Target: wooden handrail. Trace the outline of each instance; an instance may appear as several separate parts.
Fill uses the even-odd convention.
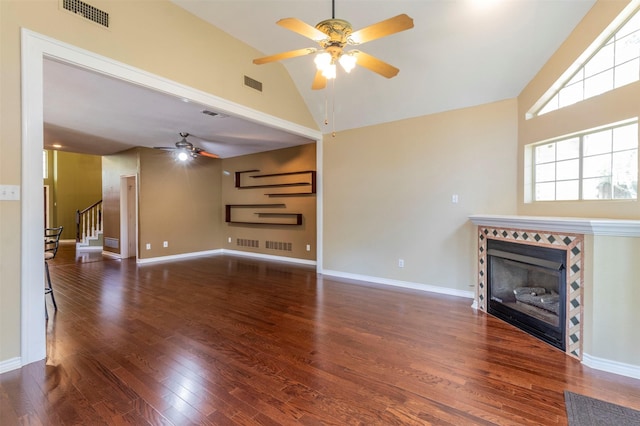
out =
[[[89,236],[95,236],[98,231],[102,231],[102,200],[100,200],[85,208],[86,209],[76,211],[76,242],[82,241]]]

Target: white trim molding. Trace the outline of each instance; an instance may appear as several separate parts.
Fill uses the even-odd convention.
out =
[[[9,359],[2,361],[0,361],[0,374],[21,368],[22,366],[22,362],[20,357],[16,357],[14,358]]]
[[[637,379],[640,379],[640,365],[627,364],[593,356],[586,353],[583,353],[582,363],[591,368],[616,374]]]
[[[485,215],[477,214],[469,216],[470,221],[478,226],[503,227],[544,231],[568,232],[578,234],[612,236],[627,237],[640,237],[640,220],[626,220],[599,218],[552,217],[534,216],[502,215]]]
[[[327,276],[342,278],[397,287],[418,290],[432,293],[436,293],[471,299],[475,298],[475,292],[455,289],[413,282],[403,281],[378,277],[344,272],[332,270],[323,270],[320,274]]]
[[[316,261],[304,259],[281,256],[272,255],[257,253],[225,249],[220,250],[223,254],[243,256],[247,257],[251,257],[260,259],[276,261],[292,263],[308,265],[313,266],[318,265]]]

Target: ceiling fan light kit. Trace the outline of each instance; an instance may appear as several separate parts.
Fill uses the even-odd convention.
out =
[[[278,25],[304,36],[318,43],[321,49],[313,48],[305,48],[281,53],[265,57],[254,59],[253,63],[259,65],[276,61],[312,54],[318,52],[314,60],[317,70],[312,86],[312,90],[325,89],[327,80],[336,78],[336,63],[340,63],[341,66],[348,74],[357,64],[387,78],[391,78],[398,74],[399,69],[359,50],[344,50],[346,45],[357,45],[413,28],[413,19],[405,14],[399,15],[366,27],[354,32],[351,25],[348,21],[335,18],[335,0],[332,0],[332,19],[323,20],[314,27],[296,18],[284,18],[278,21]]]
[[[190,142],[186,138],[191,134],[184,132],[178,133],[182,138],[181,140],[175,143],[175,147],[154,147],[155,149],[168,150],[176,151],[175,155],[176,159],[183,162],[188,160],[192,158],[196,158],[202,156],[212,158],[220,158],[218,155],[208,152],[201,148],[195,146]]]

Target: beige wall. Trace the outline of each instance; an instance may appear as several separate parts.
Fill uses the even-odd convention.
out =
[[[111,27],[107,29],[58,8],[58,0],[27,1],[19,0],[1,0],[0,5],[0,140],[0,184],[21,185],[21,92],[20,29],[25,28],[61,41],[113,59],[226,99],[310,128],[318,128],[283,66],[276,64],[266,67],[258,67],[250,63],[252,59],[262,54],[184,11],[168,1],[117,1],[95,0],[91,4],[110,13]],[[0,288],[0,362],[20,357],[20,335],[21,253],[17,248],[21,246],[21,203],[14,201],[1,201],[0,206],[0,267],[2,282]],[[260,93],[243,87],[244,74],[263,82],[264,91]]]
[[[102,161],[100,156],[72,153],[60,151],[49,151],[49,156],[53,157],[51,173],[52,177],[51,206],[51,216],[50,227],[64,226],[62,240],[76,240],[76,211],[81,210],[102,199],[102,176],[101,167]]]
[[[200,157],[187,162],[177,162],[171,154],[165,151],[140,148],[139,207],[139,258],[141,259],[212,250],[220,247],[221,210],[220,208],[221,160]],[[168,247],[163,247],[163,241],[168,241]],[[146,244],[151,244],[151,250],[146,250]]]
[[[301,226],[232,224],[222,223],[222,248],[279,256],[290,257],[312,261],[316,260],[316,195],[273,197],[266,196],[265,193],[286,192],[293,190],[286,188],[235,189],[235,171],[260,170],[260,172],[246,174],[242,179],[242,186],[272,183],[297,182],[309,181],[310,175],[298,175],[286,176],[270,179],[251,179],[250,175],[282,173],[301,171],[316,170],[316,144],[309,144],[300,146],[222,160],[222,168],[229,173],[222,176],[222,221],[224,221],[224,205],[229,204],[286,204],[276,209],[234,209],[232,219],[247,221],[256,220],[255,211],[299,213],[303,214],[303,221]],[[291,251],[265,247],[265,241],[291,243]],[[238,239],[259,241],[259,247],[242,246],[238,244]],[[310,191],[307,187],[294,187],[293,191]],[[286,218],[277,218],[282,221],[290,221]],[[305,250],[308,243],[310,250]]]
[[[559,49],[528,85],[518,98],[518,214],[522,215],[626,219],[640,219],[640,200],[551,202],[525,203],[525,187],[524,147],[528,144],[640,116],[640,81],[527,121],[524,115],[543,94],[627,5],[629,1],[598,1]],[[599,359],[630,364],[640,368],[640,336],[636,327],[640,322],[640,294],[638,260],[640,256],[640,238],[594,235],[585,238],[584,336],[584,353]]]
[[[468,215],[477,213],[516,214],[516,165],[514,161],[517,151],[516,100],[509,100],[485,105],[338,133],[335,138],[325,138],[323,163],[324,189],[324,268],[329,270],[437,286],[472,292],[476,284],[475,265],[477,261],[475,228],[468,220]],[[405,268],[398,268],[399,258],[405,259]],[[457,204],[451,203],[454,193],[460,198]]]

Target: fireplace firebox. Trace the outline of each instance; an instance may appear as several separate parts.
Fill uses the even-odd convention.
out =
[[[566,273],[567,251],[548,247],[517,243],[503,240],[487,239],[487,312],[560,349],[565,351],[566,285]]]

